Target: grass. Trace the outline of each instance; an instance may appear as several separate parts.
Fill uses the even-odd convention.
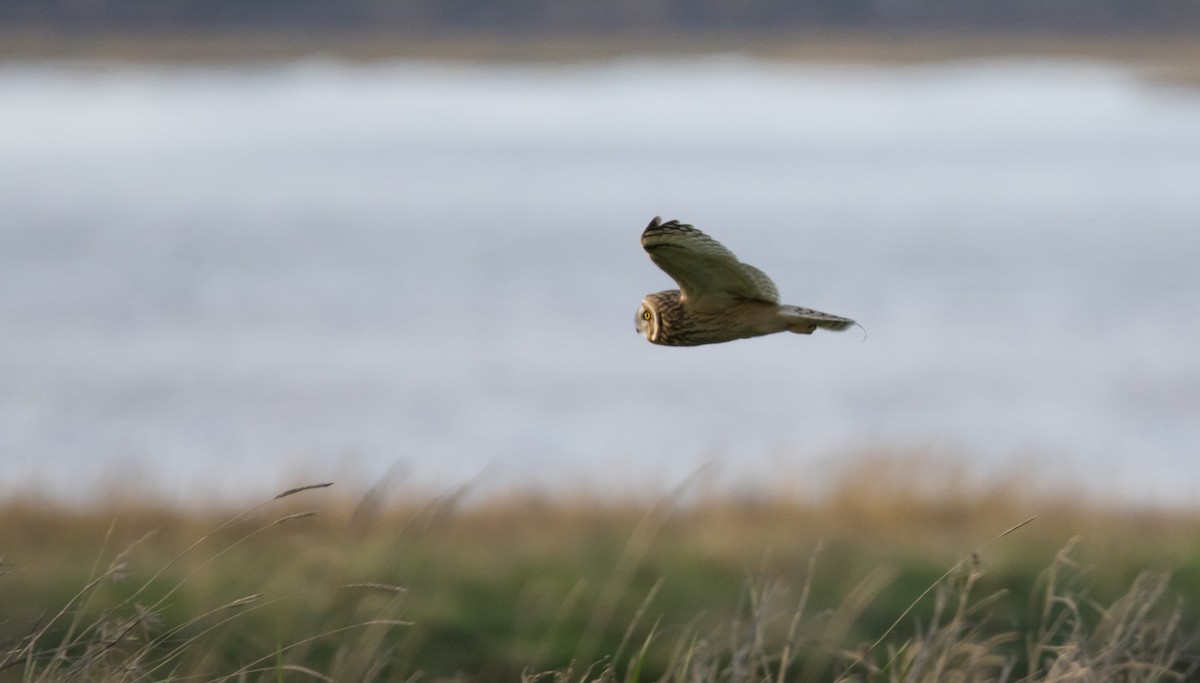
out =
[[[300,680],[647,681],[1168,681],[1194,677],[1200,647],[1194,639],[1200,609],[1200,515],[1186,510],[1133,510],[1041,490],[1020,478],[983,482],[934,459],[880,457],[852,466],[822,495],[775,491],[740,496],[716,491],[652,501],[574,496],[496,495],[387,498],[385,490],[354,496],[327,487],[295,491],[247,511],[194,510],[118,499],[95,507],[73,508],[33,500],[0,502],[0,681]]]

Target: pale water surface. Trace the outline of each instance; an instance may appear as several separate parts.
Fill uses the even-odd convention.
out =
[[[1200,92],[1152,85],[1119,66],[1007,60],[912,67],[818,67],[716,57],[555,66],[305,62],[222,68],[0,63],[0,492],[33,488],[74,499],[111,483],[187,499],[269,495],[285,484],[327,479],[371,482],[398,464],[399,478],[437,488],[472,480],[479,486],[667,491],[707,461],[729,485],[806,484],[831,461],[877,447],[959,453],[987,472],[1031,466],[1049,479],[1134,501],[1194,501],[1200,486]],[[694,223],[776,278],[786,301],[857,318],[870,333],[783,335],[695,349],[656,348],[635,334],[633,316],[643,295],[671,285],[638,248],[639,231],[655,214]]]

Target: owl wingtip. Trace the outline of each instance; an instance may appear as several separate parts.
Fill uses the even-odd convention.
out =
[[[661,216],[655,216],[647,226],[643,232],[652,231],[657,231],[660,229],[673,229],[688,232],[700,233],[700,231],[694,228],[692,225],[680,222],[678,219],[673,219],[664,221]]]

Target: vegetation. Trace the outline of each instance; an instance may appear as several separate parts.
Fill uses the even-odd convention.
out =
[[[0,681],[301,680],[644,681],[1171,681],[1194,677],[1200,648],[1194,638],[1200,609],[1200,514],[1177,510],[1135,510],[1040,492],[1018,478],[987,485],[941,462],[904,458],[863,461],[823,494],[683,492],[663,502],[533,494],[485,497],[465,490],[419,501],[379,490],[351,501],[331,486],[294,491],[239,515],[120,499],[80,510],[36,500],[10,500],[0,505]]]

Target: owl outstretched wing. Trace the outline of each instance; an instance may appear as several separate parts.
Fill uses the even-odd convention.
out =
[[[778,304],[780,299],[777,288],[770,278],[759,269],[739,261],[735,255],[718,242],[692,226],[673,220],[663,223],[660,217],[655,217],[643,232],[641,242],[653,262],[670,276],[679,286],[685,306],[703,310],[723,307],[735,300],[746,299]]]

